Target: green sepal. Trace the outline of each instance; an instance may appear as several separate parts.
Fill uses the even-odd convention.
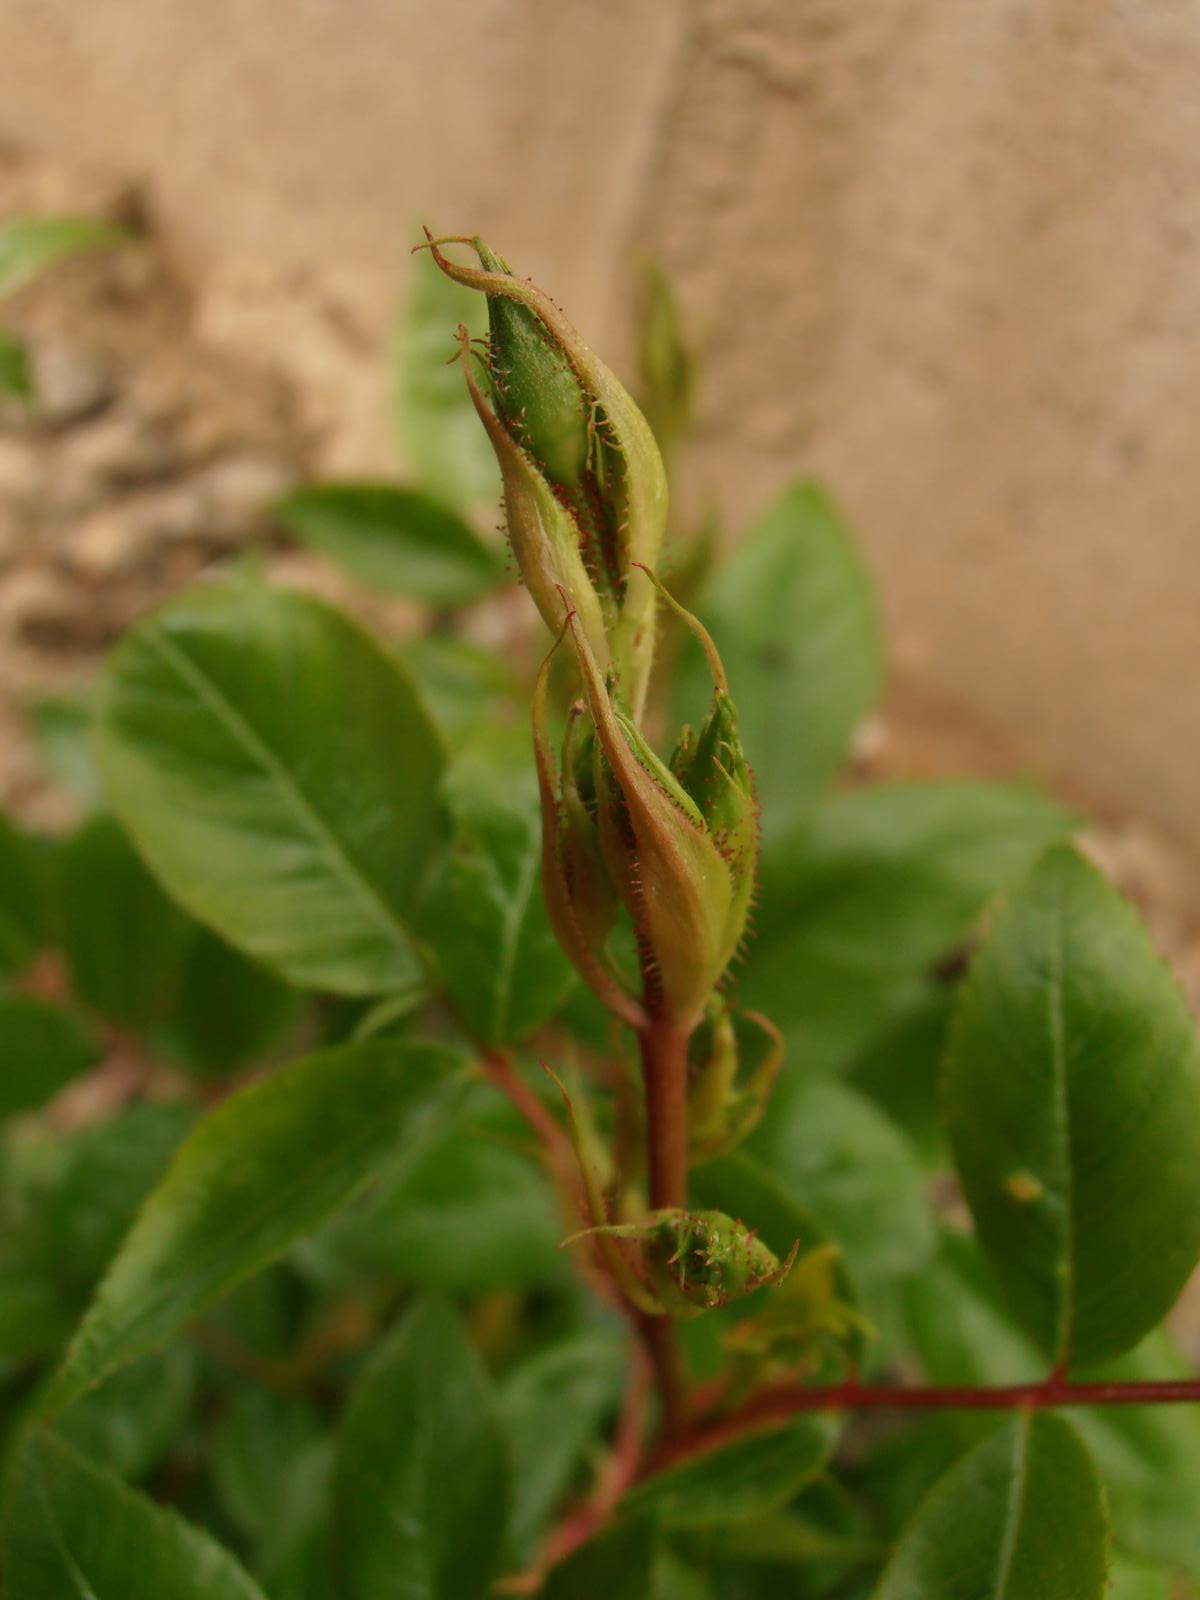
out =
[[[549,919],[561,947],[601,1003],[617,1017],[635,1030],[646,1023],[644,1010],[615,975],[605,957],[602,940],[595,939],[595,931],[603,921],[602,888],[588,878],[582,905],[577,904],[574,890],[579,887],[581,871],[586,877],[593,863],[582,861],[589,847],[585,837],[570,832],[569,808],[560,792],[560,780],[549,742],[547,692],[550,664],[569,623],[564,623],[554,646],[541,665],[534,684],[532,711],[533,740],[542,829],[542,883]],[[587,811],[575,777],[576,761],[571,760],[572,786],[582,808]],[[603,871],[602,860],[594,864]]]
[[[732,953],[726,934],[735,892],[729,868],[704,828],[698,809],[621,712],[617,711],[583,631],[569,620],[597,740],[598,756],[597,791],[600,841],[609,873],[632,918],[641,945],[649,998],[664,1021],[687,1028],[697,1022]]]
[[[688,1149],[693,1164],[714,1160],[736,1148],[759,1123],[785,1057],[784,1040],[775,1025],[757,1011],[741,1014],[767,1037],[767,1050],[742,1082],[739,1040],[730,1009],[720,996],[714,996],[706,1010],[706,1017],[689,1044]]]
[[[526,447],[552,482],[580,489],[589,459],[588,397],[565,352],[531,308],[510,296],[492,293],[487,296],[489,327],[489,366],[495,403],[517,440]],[[511,274],[510,268],[479,238],[472,241],[485,272]]]
[[[653,586],[643,569],[656,564],[667,517],[667,482],[660,452],[646,419],[614,374],[594,353],[549,297],[530,283],[508,272],[465,266],[447,259],[431,236],[428,243],[437,264],[449,277],[488,296],[489,306],[499,296],[531,311],[550,343],[560,351],[584,391],[588,452],[580,486],[559,481],[574,511],[577,539],[599,532],[607,548],[595,553],[593,579],[604,587],[616,613],[607,641],[636,718],[643,708],[654,653],[655,603]],[[538,420],[560,465],[577,459],[577,439],[567,421],[571,399],[561,370],[550,380],[545,343],[538,339],[528,378],[512,372],[513,346],[493,352],[506,369],[504,381],[509,390],[542,384],[547,416]],[[553,500],[552,482],[538,462],[509,433],[508,424],[479,397],[489,415],[480,414],[506,471],[500,443],[487,417],[525,457]],[[551,597],[547,607],[527,574],[526,580],[548,625],[556,629],[561,613]],[[498,260],[480,240],[464,239],[482,259]],[[604,662],[605,657],[592,640],[594,653]],[[522,551],[513,543],[523,571]]]

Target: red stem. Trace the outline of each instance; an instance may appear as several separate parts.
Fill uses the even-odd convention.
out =
[[[687,1088],[687,1049],[690,1032],[653,1019],[639,1034],[645,1092],[648,1172],[650,1202],[652,1209],[681,1208],[685,1205],[688,1163]]]
[[[905,1387],[848,1383],[825,1387],[802,1388],[774,1385],[763,1389],[736,1412],[700,1424],[656,1451],[650,1470],[658,1471],[688,1457],[721,1447],[749,1433],[781,1424],[797,1414],[833,1411],[890,1410],[1033,1410],[1071,1406],[1200,1403],[1200,1379],[1076,1382],[1054,1375],[1039,1382],[998,1386]]]
[[[688,1161],[687,1081],[687,1049],[690,1032],[654,1018],[639,1034],[645,1094],[647,1166],[650,1205],[653,1210],[681,1208],[686,1204]],[[671,1318],[646,1316],[641,1319],[642,1334],[653,1366],[660,1405],[659,1436],[666,1441],[676,1436],[685,1424],[687,1412],[687,1387],[676,1327]]]
[[[659,1430],[663,1438],[675,1437],[685,1425],[688,1408],[688,1395],[676,1325],[670,1317],[642,1315],[639,1319],[639,1329],[653,1369],[660,1407]]]

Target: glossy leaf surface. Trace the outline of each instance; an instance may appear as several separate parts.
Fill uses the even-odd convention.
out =
[[[502,1437],[487,1376],[455,1313],[444,1303],[433,1299],[415,1305],[375,1355],[353,1393],[342,1422],[335,1485],[335,1553],[340,1593],[348,1600],[483,1600],[495,1570],[507,1515],[507,1465]]]
[[[1068,849],[1048,852],[998,915],[961,998],[951,1032],[944,1091],[945,1107],[957,1164],[985,1251],[1022,1321],[1056,1360],[1080,1364],[1110,1357],[1133,1345],[1167,1313],[1200,1255],[1200,1067],[1194,1026],[1172,976],[1154,950],[1133,911],[1097,871]]]
[[[412,1150],[398,1152],[359,1201],[335,1217],[305,1252],[305,1260],[330,1282],[377,1274],[408,1286],[466,1293],[554,1281],[569,1271],[567,1257],[558,1247],[565,1231],[561,1209],[532,1148],[526,1153],[519,1147],[529,1143],[528,1127],[506,1106],[497,1106],[493,1090],[471,1097]]]
[[[721,653],[738,708],[740,733],[757,783],[766,838],[777,838],[810,810],[844,758],[857,723],[873,706],[882,684],[882,652],[874,600],[867,571],[837,509],[818,487],[805,483],[789,488],[745,537],[719,570],[701,610]],[[690,715],[693,700],[705,700],[707,682],[700,659],[689,655],[684,689]]]
[[[341,614],[303,595],[244,584],[196,588],[157,612],[128,634],[110,660],[102,691],[96,742],[108,798],[151,867],[172,894],[225,938],[297,985],[365,995],[410,986],[416,965],[405,927],[439,831],[440,747],[410,684],[399,668]]]
[[[284,1034],[300,1010],[300,997],[276,976],[203,927],[194,927],[182,953],[175,1006],[159,1036],[190,1070],[204,1074],[227,1075],[260,1056]]]
[[[912,1522],[874,1595],[874,1600],[1102,1600],[1107,1588],[1107,1527],[1101,1486],[1086,1449],[1068,1423],[1043,1413],[1013,1418],[965,1456],[934,1488]]]
[[[323,1052],[289,1066],[224,1101],[184,1142],[124,1241],[74,1339],[46,1406],[55,1411],[121,1364],[155,1347],[237,1282],[268,1263],[345,1201],[405,1138],[413,1137],[439,1104],[450,1060],[436,1048],[385,1040]]]
[[[541,887],[541,827],[535,795],[509,789],[472,765],[451,787],[450,800],[455,832],[447,855],[430,879],[422,921],[443,985],[472,1035],[488,1045],[502,1045],[518,1041],[555,1013],[575,984],[574,974],[551,929]]]
[[[147,869],[116,821],[109,815],[97,815],[88,820],[63,849],[61,868],[61,912],[64,947],[75,992],[100,1014],[121,1027],[144,1026],[166,1010],[175,993],[187,924]]]
[[[803,1073],[841,1069],[896,1022],[927,1003],[939,964],[958,955],[988,898],[1014,881],[1047,845],[1070,836],[1076,819],[1032,788],[981,784],[898,783],[853,790],[833,796],[820,807],[809,824],[764,851],[754,936],[738,986],[741,1000],[769,1014],[788,1038],[790,1070]]]
[[[1195,1512],[1200,1502],[1200,1410],[1192,1405],[1083,1407],[1071,1412],[1071,1421],[1090,1448],[1106,1488],[1116,1548],[1135,1559],[1178,1567],[1200,1577],[1200,1525]],[[975,1241],[948,1233],[937,1259],[902,1286],[907,1337],[930,1383],[997,1384],[1034,1381],[1045,1375],[1046,1358],[1014,1324]],[[1145,1380],[1188,1377],[1192,1370],[1163,1333],[1157,1333],[1118,1360],[1078,1375],[1088,1379]],[[962,1413],[954,1419],[959,1439],[972,1439],[987,1419]]]
[[[14,1467],[0,1524],[0,1562],[7,1596],[14,1600],[167,1600],[264,1600],[261,1591],[230,1555],[208,1535],[129,1488],[50,1433],[34,1433],[24,1445]]]
[[[513,1467],[509,1543],[521,1563],[533,1558],[536,1539],[577,1471],[605,1416],[617,1408],[627,1363],[627,1353],[622,1338],[597,1331],[581,1333],[552,1345],[523,1362],[508,1376],[497,1397]]]
[[[860,1285],[909,1273],[929,1258],[934,1246],[933,1225],[922,1174],[914,1154],[900,1129],[862,1095],[839,1083],[818,1080],[807,1083],[799,1075],[785,1078],[776,1091],[766,1117],[750,1141],[750,1148],[787,1192],[806,1207],[825,1232],[842,1246],[851,1275]]]
[[[706,1529],[748,1521],[784,1506],[822,1469],[835,1433],[834,1423],[820,1417],[801,1417],[782,1427],[756,1433],[651,1476],[633,1490],[624,1503],[623,1514],[653,1513],[662,1529]]]

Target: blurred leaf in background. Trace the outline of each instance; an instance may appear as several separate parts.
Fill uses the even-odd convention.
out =
[[[466,510],[482,501],[496,501],[499,494],[499,476],[494,456],[469,399],[459,367],[453,329],[463,323],[475,339],[487,333],[487,313],[483,297],[453,282],[439,271],[425,252],[414,256],[408,303],[395,328],[392,355],[394,417],[405,459],[417,482],[451,506]]]
[[[15,293],[55,264],[82,253],[113,248],[128,241],[129,231],[113,223],[96,219],[65,217],[20,217],[0,224],[0,299]],[[0,400],[7,396],[20,400],[32,400],[36,391],[28,349],[19,338],[0,327]]]
[[[442,608],[467,605],[491,592],[504,579],[506,562],[498,548],[484,545],[463,518],[423,492],[379,483],[325,483],[296,491],[275,507],[275,515],[297,538],[344,567],[351,575],[372,589],[401,594]]]

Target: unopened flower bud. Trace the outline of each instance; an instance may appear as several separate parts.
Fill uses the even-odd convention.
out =
[[[614,887],[628,909],[640,942],[649,1004],[664,1021],[690,1029],[700,1018],[706,1001],[723,974],[738,937],[728,937],[736,887],[728,865],[706,830],[701,812],[663,762],[651,750],[629,716],[617,706],[581,631],[575,631],[575,644],[596,736],[597,819],[601,849]]]
[[[650,428],[629,395],[547,296],[511,271],[481,240],[468,238],[482,265],[472,268],[449,260],[430,238],[435,261],[448,276],[488,296],[490,332],[488,363],[494,404],[489,404],[467,367],[472,399],[489,435],[501,467],[510,536],[521,573],[544,619],[554,629],[562,619],[556,591],[563,590],[577,613],[597,661],[614,667],[636,717],[643,705],[654,649],[654,594],[640,566],[655,564],[665,523],[667,492],[661,457]]]
[[[581,707],[571,711],[561,765],[555,762],[550,743],[546,699],[552,651],[544,661],[534,684],[532,724],[542,828],[542,881],[548,916],[560,945],[593,992],[610,1011],[633,1028],[643,1027],[647,1019],[643,1008],[618,977],[605,956],[604,944],[616,915],[618,900],[602,857],[594,809],[594,729]],[[573,620],[570,615],[559,636],[559,642]]]
[[[690,1211],[676,1208],[652,1211],[643,1223],[600,1226],[585,1232],[640,1242],[639,1268],[642,1279],[663,1314],[678,1318],[693,1318],[763,1288],[782,1284],[790,1271],[798,1246],[782,1261],[743,1223],[715,1210]]]
[[[571,624],[596,738],[596,814],[601,850],[616,891],[628,909],[639,938],[650,1006],[665,1020],[688,1029],[696,1024],[744,934],[753,889],[757,854],[756,804],[721,663],[711,640],[695,619],[675,606],[706,643],[715,683],[713,707],[698,736],[686,738],[670,768],[657,757],[620,703],[614,685],[604,679],[583,631]]]
[[[618,916],[619,902],[604,863],[596,820],[595,769],[595,734],[583,704],[576,704],[569,713],[562,760],[560,794],[563,869],[572,906],[584,936],[594,948],[600,948],[612,930]]]
[[[514,437],[525,446],[551,482],[570,492],[581,493],[591,445],[590,401],[562,346],[555,340],[531,308],[505,295],[490,294],[487,299],[489,323],[489,366],[494,402]],[[484,270],[511,276],[509,266],[480,240],[474,243]]]
[[[751,773],[740,739],[735,708],[715,644],[703,626],[659,585],[659,592],[698,637],[704,649],[714,683],[713,704],[697,735],[687,728],[671,760],[671,769],[701,813],[706,828],[729,867],[734,888],[728,933],[730,956],[740,943],[746,927],[755,884],[758,849],[758,807]]]

